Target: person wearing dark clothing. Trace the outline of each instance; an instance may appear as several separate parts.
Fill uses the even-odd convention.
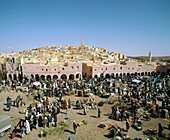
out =
[[[48,127],[51,127],[52,119],[51,113],[50,115],[49,113],[48,120]]]
[[[122,94],[121,93],[121,91],[119,87],[118,88],[118,95]]]
[[[101,115],[101,111],[99,107],[98,109],[98,117],[99,119]]]
[[[164,129],[160,123],[158,123],[158,132],[159,136],[162,136],[162,132]]]
[[[111,136],[114,138],[116,138],[116,132],[117,132],[115,128],[112,128],[111,131]]]
[[[40,100],[40,93],[38,93],[38,100]]]
[[[124,117],[124,111],[122,109],[121,114],[121,121],[123,121]]]
[[[7,105],[8,111],[10,111],[10,108],[11,104],[8,100]]]
[[[131,108],[133,111],[133,99],[131,99]]]
[[[126,129],[127,133],[130,127],[130,124],[128,120],[128,118],[125,123],[126,125]]]
[[[76,134],[77,128],[77,123],[76,125],[75,121],[73,121],[73,126],[74,134]]]
[[[39,124],[38,122],[40,128],[41,127],[43,126],[42,120],[42,116],[39,116]]]
[[[32,113],[32,107],[30,103],[29,110],[30,108],[30,113]]]
[[[152,97],[152,103],[156,105],[156,97]]]
[[[7,100],[8,103],[9,101],[10,100],[9,95],[6,100]]]
[[[30,122],[30,129],[32,132],[33,124],[33,115],[31,115]]]
[[[16,99],[17,106],[19,109],[19,98]]]
[[[57,125],[57,114],[54,114],[54,118],[55,128]]]

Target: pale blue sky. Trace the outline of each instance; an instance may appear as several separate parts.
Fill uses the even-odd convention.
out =
[[[57,46],[66,46],[64,45],[76,46],[81,44],[81,38],[84,37],[84,45],[99,47],[108,49],[111,52],[120,52],[126,55],[136,56],[147,55],[152,51],[153,56],[170,56],[170,0],[0,0],[0,53],[11,51],[21,51],[40,47],[56,45]]]

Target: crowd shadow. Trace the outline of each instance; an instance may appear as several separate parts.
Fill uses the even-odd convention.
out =
[[[81,110],[81,108],[74,107],[73,109],[76,110]]]
[[[166,129],[170,130],[170,128],[168,127],[164,127],[164,129]]]
[[[66,114],[66,112],[59,111],[61,112],[59,113]]]
[[[112,138],[111,134],[105,134],[104,136],[107,138]]]
[[[99,117],[92,115],[89,117],[97,118]]]
[[[82,115],[86,115],[83,113],[78,112],[77,114]]]
[[[74,132],[66,129],[66,130],[63,131],[68,132],[71,134],[74,134]]]

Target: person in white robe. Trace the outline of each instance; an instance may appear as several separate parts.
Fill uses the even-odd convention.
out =
[[[25,125],[26,130],[26,134],[29,134],[30,130],[30,125],[28,120],[26,120],[26,127]]]

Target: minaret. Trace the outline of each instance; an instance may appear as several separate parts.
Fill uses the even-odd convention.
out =
[[[81,40],[81,46],[84,46],[83,41],[83,37]]]
[[[150,50],[149,55],[149,62],[151,62],[152,57],[151,52]]]

